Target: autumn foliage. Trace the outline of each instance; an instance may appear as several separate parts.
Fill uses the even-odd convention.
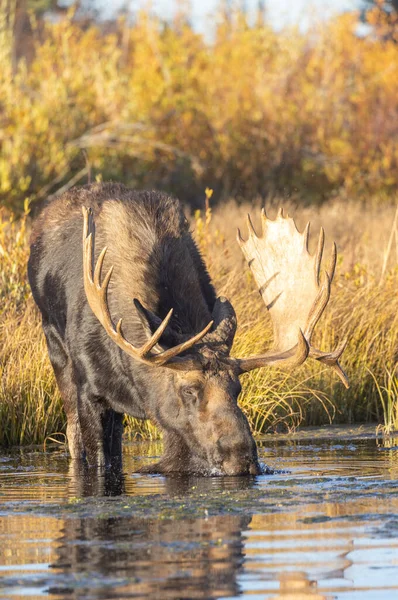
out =
[[[398,44],[373,35],[357,36],[358,14],[346,14],[302,34],[297,30],[275,31],[267,25],[248,26],[242,15],[220,23],[213,39],[206,40],[187,25],[166,25],[142,12],[133,27],[120,20],[108,33],[93,25],[83,28],[70,17],[36,30],[33,60],[11,64],[12,33],[4,19],[0,25],[0,51],[3,63],[0,72],[0,199],[14,208],[21,208],[26,197],[36,201],[71,181],[80,182],[101,172],[103,179],[121,180],[138,187],[158,187],[172,191],[188,202],[194,202],[209,184],[219,199],[233,196],[248,199],[274,193],[316,201],[334,194],[365,197],[377,193],[379,199],[391,195],[398,183]]]

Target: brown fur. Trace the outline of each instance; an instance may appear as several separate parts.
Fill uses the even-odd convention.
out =
[[[159,192],[136,192],[118,184],[95,184],[72,190],[47,204],[33,226],[29,267],[29,277],[34,297],[41,311],[50,356],[67,413],[69,447],[74,458],[85,456],[90,464],[108,464],[115,458],[121,460],[122,412],[140,418],[152,418],[164,432],[165,453],[160,462],[149,469],[158,472],[187,472],[222,474],[257,473],[259,469],[256,448],[246,419],[236,403],[240,389],[238,365],[228,358],[236,326],[233,309],[227,301],[217,301],[208,273],[190,234],[187,221],[177,200]],[[161,319],[173,308],[173,316],[159,344],[164,349],[201,331],[213,318],[215,323],[213,331],[183,357],[183,362],[157,367],[145,365],[126,354],[109,338],[89,307],[84,291],[82,258],[83,206],[93,211],[95,226],[95,258],[107,246],[102,278],[112,264],[114,268],[109,288],[108,303],[113,322],[123,319],[123,334],[136,346],[142,345]],[[146,310],[144,323],[132,300],[138,299]]]

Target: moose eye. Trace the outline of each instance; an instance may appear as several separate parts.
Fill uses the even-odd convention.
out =
[[[194,400],[198,398],[198,389],[193,387],[183,387],[181,391],[183,398],[190,401]]]

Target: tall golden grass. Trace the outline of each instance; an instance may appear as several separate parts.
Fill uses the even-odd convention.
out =
[[[43,442],[48,435],[64,430],[64,418],[51,367],[46,352],[45,342],[41,329],[40,320],[31,296],[26,273],[28,254],[28,248],[26,226],[26,215],[17,223],[5,213],[4,209],[0,209],[0,445],[5,446],[27,443]]]
[[[321,221],[326,227],[327,241],[336,240],[339,248],[339,261],[330,304],[318,327],[315,341],[318,348],[331,349],[339,339],[348,336],[349,342],[342,361],[348,373],[351,386],[348,392],[331,372],[311,360],[290,375],[275,369],[261,369],[244,376],[240,403],[256,433],[294,428],[301,424],[346,423],[373,421],[386,425],[390,430],[398,428],[397,372],[398,342],[398,250],[388,243],[396,209],[393,205],[364,210],[362,205],[337,200],[317,209],[287,206],[290,212],[298,215],[298,226],[303,229],[306,221],[310,215],[315,229]],[[26,275],[28,252],[26,236],[26,217],[14,223],[2,209],[0,231],[0,445],[43,442],[48,436],[64,431],[65,424],[60,401],[47,355],[38,313],[29,292]],[[259,202],[239,206],[232,202],[212,212],[208,194],[207,209],[192,216],[193,228],[198,243],[205,257],[219,294],[228,296],[237,310],[239,327],[233,350],[235,356],[243,356],[265,349],[272,340],[271,324],[234,237],[236,225],[242,225],[244,213],[250,211],[255,218],[259,213]],[[127,433],[131,436],[157,437],[156,429],[150,424],[127,419]],[[276,209],[271,202],[270,217]]]
[[[4,19],[4,6],[11,6],[15,0],[0,3],[0,95],[0,200],[21,211],[25,197],[39,200],[63,185],[84,180],[88,172],[141,187],[159,187],[191,201],[199,197],[206,185],[211,185],[220,201],[231,197],[250,198],[268,193],[295,196],[316,201],[337,193],[345,198],[375,196],[380,200],[395,192],[398,180],[397,118],[398,78],[398,44],[375,36],[359,37],[356,33],[358,14],[345,14],[302,34],[297,28],[276,32],[266,24],[249,27],[242,14],[220,22],[210,43],[185,23],[167,25],[142,12],[132,26],[122,19],[107,32],[94,25],[82,28],[73,16],[37,27],[33,19],[34,55],[30,62],[12,62],[12,13]]]
[[[287,202],[282,203],[290,214],[297,215],[296,223],[302,231],[307,221],[311,221],[313,234],[310,249],[315,250],[316,235],[322,223],[326,231],[326,246],[336,240],[338,249],[338,262],[329,305],[317,328],[314,342],[316,346],[326,350],[336,346],[338,339],[348,338],[349,342],[342,361],[349,376],[351,386],[348,392],[331,372],[310,360],[291,377],[269,370],[255,371],[247,377],[241,401],[251,415],[250,420],[256,428],[260,422],[259,408],[266,416],[265,423],[270,426],[283,415],[284,424],[321,424],[329,417],[335,422],[346,423],[371,420],[386,424],[391,430],[398,427],[397,411],[398,407],[397,387],[398,333],[398,205],[379,207],[337,199],[321,206],[304,208]],[[262,349],[272,338],[270,323],[261,299],[252,281],[235,240],[235,226],[244,223],[246,212],[256,216],[259,231],[260,202],[238,206],[232,203],[220,207],[207,219],[208,223],[199,240],[219,292],[231,298],[236,306],[240,328],[234,349],[236,354],[245,354]],[[268,212],[272,217],[276,215],[276,204],[274,200]],[[274,403],[279,394],[280,400],[275,411]]]
[[[346,13],[303,34],[295,28],[277,33],[264,23],[250,27],[241,14],[220,22],[210,43],[183,22],[167,25],[143,12],[132,26],[122,19],[109,30],[92,25],[81,27],[72,14],[56,23],[37,24],[32,20],[34,54],[30,60],[13,61],[13,1],[0,2],[0,201],[23,219],[15,223],[3,207],[0,218],[0,444],[34,443],[64,429],[64,418],[26,278],[27,247],[26,232],[28,204],[94,176],[123,181],[134,187],[155,187],[174,192],[188,204],[199,200],[207,184],[214,189],[219,206],[212,211],[209,191],[205,211],[192,216],[195,233],[219,292],[229,297],[236,307],[240,325],[234,349],[236,355],[250,354],[267,346],[272,328],[231,233],[249,208],[252,213],[260,202],[246,200],[269,196],[271,208],[277,197],[289,198],[302,228],[306,218],[323,224],[330,239],[337,239],[340,255],[330,306],[318,329],[316,343],[325,350],[335,345],[337,339],[348,335],[350,342],[343,359],[352,384],[348,392],[323,368],[311,361],[290,377],[279,371],[263,369],[246,376],[241,402],[255,431],[306,424],[376,420],[390,429],[398,427],[397,372],[397,215],[394,203],[398,178],[398,45],[384,36],[370,35],[362,39],[355,34],[359,15]],[[157,435],[153,427],[129,421],[130,434]]]

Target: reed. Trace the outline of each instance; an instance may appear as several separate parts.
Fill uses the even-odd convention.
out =
[[[398,405],[396,372],[398,339],[398,271],[395,257],[391,251],[381,279],[396,205],[363,209],[363,205],[336,200],[318,208],[287,207],[291,213],[299,215],[298,224],[302,229],[309,214],[313,217],[314,225],[325,222],[327,239],[336,239],[339,251],[339,260],[330,303],[317,328],[315,344],[322,349],[333,348],[338,339],[348,336],[349,343],[342,359],[352,385],[347,391],[331,372],[310,360],[291,375],[276,369],[261,369],[245,375],[240,403],[256,434],[272,431],[293,430],[301,424],[348,423],[371,421],[382,424],[388,432],[398,426]],[[0,216],[0,446],[41,443],[48,437],[65,431],[65,419],[46,350],[38,312],[31,297],[26,277],[28,208],[25,204],[25,216],[16,221],[2,208]],[[271,324],[234,237],[234,226],[242,223],[244,213],[250,210],[254,217],[258,213],[259,203],[240,205],[232,203],[212,209],[208,190],[205,210],[192,216],[192,222],[197,241],[205,257],[219,293],[227,296],[236,308],[239,326],[233,350],[233,354],[242,356],[261,351],[268,347],[272,339]],[[156,438],[159,432],[149,423],[126,418],[126,436]],[[275,202],[269,202],[271,217],[276,209]]]
[[[17,222],[0,209],[0,440],[0,446],[9,446],[19,444],[31,444],[43,442],[48,435],[64,430],[64,417],[60,400],[49,361],[47,356],[44,337],[42,333],[39,316],[31,297],[26,275],[26,268],[28,256],[27,234],[26,227],[28,208],[25,204],[25,216]]]
[[[385,368],[384,381],[380,382],[373,374],[369,369],[369,371],[374,381],[382,409],[383,423],[379,425],[378,429],[386,436],[388,437],[398,430],[398,379],[397,372],[398,364],[397,363],[392,371]]]

